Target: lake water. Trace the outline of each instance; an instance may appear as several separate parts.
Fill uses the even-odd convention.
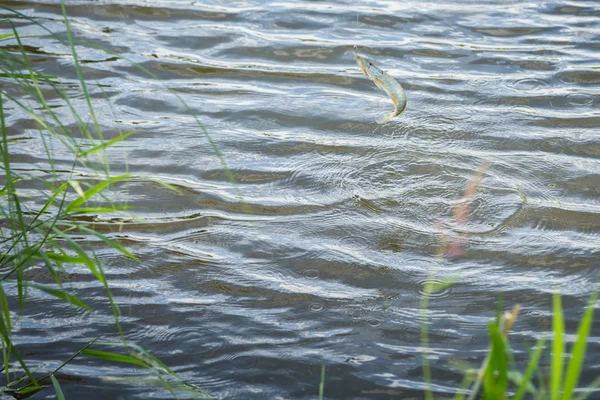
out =
[[[479,366],[488,348],[488,328],[501,295],[506,310],[519,303],[523,308],[510,334],[518,369],[524,370],[531,344],[551,331],[551,292],[562,292],[568,331],[573,334],[597,279],[600,255],[600,3],[593,1],[328,1],[66,1],[74,38],[113,50],[159,76],[160,83],[126,61],[90,47],[77,47],[106,138],[135,129],[135,134],[111,150],[113,174],[129,172],[175,185],[179,195],[143,178],[118,187],[116,195],[135,207],[126,217],[83,217],[96,221],[95,227],[128,247],[142,261],[138,264],[94,243],[124,316],[123,325],[127,339],[150,350],[184,379],[223,399],[316,399],[322,364],[326,366],[325,396],[330,399],[422,398],[424,389],[420,337],[420,304],[426,282],[456,279],[455,283],[429,297],[430,355],[435,396],[452,396],[464,375],[451,361],[461,358]],[[70,287],[99,312],[81,313],[33,290],[14,336],[30,361],[44,371],[55,367],[104,330],[103,340],[117,339],[103,289],[84,269],[73,271]],[[143,370],[81,357],[58,373],[67,398],[109,399],[170,398]],[[35,24],[16,19],[33,61],[38,70],[75,85],[78,79],[67,48]],[[7,111],[10,136],[18,140],[14,147],[15,167],[25,174],[48,177],[43,144],[28,115],[13,107]],[[393,109],[391,101],[358,69],[351,52],[353,46],[404,85],[409,100],[406,112],[383,126],[374,122]],[[34,18],[55,33],[65,33],[58,1],[0,2]],[[592,330],[582,384],[590,384],[600,371],[600,325]],[[483,173],[466,221],[456,221],[453,213],[478,169]],[[183,98],[204,125],[238,183],[234,186],[200,126],[173,93]],[[71,162],[56,144],[57,169],[69,170]],[[464,243],[447,256],[439,256],[442,242]],[[85,100],[73,86],[74,106],[85,113]],[[41,269],[31,275],[37,283],[51,282]],[[56,110],[71,124],[70,111],[65,107]],[[14,42],[3,41],[0,47],[14,50]],[[37,396],[52,398],[51,389]]]

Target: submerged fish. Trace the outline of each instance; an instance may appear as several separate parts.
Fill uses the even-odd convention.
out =
[[[357,47],[355,44],[354,49],[354,57],[357,63],[365,75],[377,85],[377,86],[385,91],[395,105],[395,110],[391,113],[387,115],[382,119],[375,121],[379,124],[383,124],[400,114],[406,109],[407,101],[406,95],[401,85],[393,78],[384,71],[377,67],[367,59],[357,54]]]

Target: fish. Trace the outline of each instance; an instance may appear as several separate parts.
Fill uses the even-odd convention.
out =
[[[375,85],[386,92],[394,104],[395,108],[393,112],[376,121],[379,124],[384,124],[388,122],[393,118],[401,114],[405,111],[407,104],[407,98],[404,90],[398,81],[392,77],[386,72],[374,65],[371,61],[364,57],[360,56],[357,52],[357,47],[355,44],[354,49],[354,57],[358,65],[366,76],[375,83]]]

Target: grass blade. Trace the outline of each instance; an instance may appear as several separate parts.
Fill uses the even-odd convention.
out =
[[[162,369],[164,373],[174,374],[174,372],[165,364],[157,358],[150,354],[143,348],[135,344],[119,342],[98,342],[97,345],[106,346],[123,347],[127,349],[131,354],[136,354],[130,351],[132,349],[136,350],[140,354],[136,356],[142,361],[149,365],[153,366],[155,368]]]
[[[108,141],[102,143],[94,147],[79,154],[79,157],[85,157],[89,155],[99,151],[107,148],[127,138],[136,132],[132,131],[123,134],[119,136]]]
[[[92,187],[85,192],[76,199],[69,204],[65,209],[66,213],[72,211],[92,197],[96,194],[100,192],[113,183],[126,179],[133,177],[129,174],[125,174],[112,178],[108,179],[97,184]]]
[[[84,309],[88,311],[92,310],[86,305],[77,297],[68,293],[63,290],[53,288],[32,283],[30,286],[60,299],[64,300],[68,302]]]
[[[12,180],[13,181],[9,183],[1,189],[0,190],[0,196],[2,196],[7,195],[9,191],[8,190],[9,187],[14,186],[14,184],[18,182],[21,178],[17,177]]]
[[[8,300],[4,291],[3,285],[0,282],[0,302],[2,310],[2,323],[6,328],[8,336],[10,337],[12,329],[12,323],[10,313],[10,309],[8,304]],[[2,345],[3,365],[7,382],[10,382],[10,358],[12,343],[6,341],[4,337],[2,337]]]
[[[80,245],[73,240],[64,232],[54,227],[53,229],[58,236],[63,238],[79,256],[83,264],[85,264],[99,281],[105,285],[106,283],[104,276],[100,272],[97,267],[95,261],[90,258]]]
[[[95,126],[97,135],[100,140],[103,140],[101,128],[93,106],[91,102],[91,98],[82,72],[81,67],[75,47],[71,29],[64,2],[64,0],[61,0],[61,6],[63,15],[63,19],[65,24],[67,36],[77,75],[82,89],[91,115]]]
[[[94,339],[86,344],[85,346],[70,357],[59,366],[47,375],[40,378],[40,381],[42,381],[50,377],[50,376],[55,374],[74,359],[77,357],[85,350],[90,346],[96,342],[104,333],[104,332],[98,336]],[[22,388],[21,389],[34,385],[34,382],[30,382],[30,383],[26,385]]]
[[[505,394],[508,387],[508,365],[506,353],[506,348],[504,339],[500,331],[500,327],[498,323],[492,323],[490,326],[490,335],[492,344],[490,354],[489,363],[484,373],[484,395],[485,399],[496,400],[501,400],[505,398]]]
[[[79,229],[83,231],[91,234],[97,237],[103,241],[107,244],[115,248],[128,257],[140,263],[140,260],[132,254],[126,249],[117,242],[94,230],[80,225]]]
[[[25,399],[32,396],[40,391],[46,387],[44,386],[31,386],[33,387],[22,388],[24,389],[19,389],[15,391],[16,396],[15,397],[19,399]]]
[[[57,76],[50,75],[46,75],[35,73],[35,74],[13,73],[0,73],[0,78],[10,78],[14,79],[18,78],[23,79],[43,79],[48,80],[57,78]],[[0,35],[0,39],[1,41],[1,37]]]
[[[65,400],[65,398],[59,383],[53,374],[49,376],[50,377],[52,381],[55,392],[57,396],[57,400]]]
[[[554,337],[552,349],[551,374],[551,386],[550,391],[552,400],[558,400],[560,396],[562,388],[563,358],[564,356],[564,321],[560,295],[556,292],[553,296],[553,331]]]
[[[85,197],[85,194],[79,182],[75,180],[69,180],[68,182],[69,184],[75,191],[80,197]]]
[[[165,364],[142,347],[135,344],[119,342],[96,342],[97,345],[105,346],[124,347],[129,353],[133,357],[147,364],[156,374],[156,375],[167,388],[168,390],[168,384],[161,376],[161,374],[167,374],[179,381],[188,391],[191,390],[193,398],[197,398],[196,395],[200,394],[202,399],[214,399],[209,393],[194,385],[182,380],[180,377]]]
[[[587,345],[587,341],[593,321],[594,308],[598,295],[595,291],[590,297],[579,327],[576,341],[573,347],[570,360],[566,371],[564,385],[562,400],[570,400],[578,383],[585,356]]]
[[[11,333],[12,327],[9,304],[2,284],[0,284],[0,305],[2,309],[2,314],[4,321],[6,327],[9,334]]]
[[[326,365],[322,364],[321,373],[321,378],[319,386],[319,400],[323,400],[324,393],[325,379],[325,366]]]
[[[545,345],[545,339],[541,338],[537,343],[535,351],[531,355],[527,367],[520,385],[513,399],[514,400],[521,400],[525,393],[527,388],[528,383],[531,382],[532,376],[536,369],[543,350]]]
[[[20,355],[16,348],[12,345],[12,341],[10,339],[10,334],[5,324],[4,319],[0,319],[0,334],[2,337],[4,343],[6,344],[10,351],[15,357],[26,374],[29,379],[34,385],[39,386],[35,378]]]
[[[86,349],[82,353],[88,356],[110,361],[132,364],[146,368],[150,367],[145,363],[131,356],[110,352],[95,350],[91,350]]]
[[[89,261],[81,257],[76,257],[50,252],[44,252],[45,256],[46,256],[51,260],[63,263],[70,264],[80,264],[87,265],[88,262]]]

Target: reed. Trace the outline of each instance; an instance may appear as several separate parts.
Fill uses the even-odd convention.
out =
[[[1,7],[18,19],[26,19],[45,29],[54,38],[64,43],[71,56],[77,75],[77,83],[69,83],[69,93],[56,76],[50,76],[37,71],[27,51],[26,37],[22,37],[11,17],[1,22],[10,28],[0,34],[0,42],[10,41],[16,51],[0,50],[0,167],[6,184],[0,191],[0,339],[2,346],[2,369],[6,383],[0,390],[17,398],[28,397],[52,385],[58,399],[65,399],[57,372],[81,355],[116,363],[125,363],[152,371],[157,379],[174,396],[181,391],[194,398],[213,398],[199,388],[183,381],[169,368],[145,349],[127,341],[121,326],[121,312],[113,296],[101,262],[93,248],[86,245],[92,241],[97,245],[107,246],[131,260],[140,261],[109,234],[101,233],[82,216],[127,213],[130,205],[113,201],[114,188],[125,189],[130,180],[151,179],[127,173],[115,175],[111,170],[108,151],[134,132],[121,132],[111,140],[106,139],[78,58],[76,44],[63,1],[62,8],[67,39],[54,34],[34,20],[6,7]],[[65,306],[92,311],[64,280],[71,270],[83,267],[103,286],[120,342],[100,342],[101,335],[92,339],[74,354],[62,356],[66,360],[52,370],[46,370],[28,355],[26,345],[15,345],[15,315],[22,313],[32,291],[37,291],[63,302]],[[17,141],[11,134],[7,116],[8,110],[26,115],[34,122],[45,152],[46,164],[43,168],[47,174],[31,173],[14,167],[15,162],[11,150]],[[54,283],[47,285],[38,284],[31,278],[32,272],[44,268]],[[56,167],[56,150],[60,150],[62,163],[67,153],[70,166],[67,172]],[[72,101],[75,84],[85,101],[86,107],[82,109]],[[56,109],[69,110],[71,123],[66,123]],[[35,192],[36,202],[31,201],[31,192]],[[217,147],[206,132],[212,146]],[[173,190],[170,185],[158,182]]]

